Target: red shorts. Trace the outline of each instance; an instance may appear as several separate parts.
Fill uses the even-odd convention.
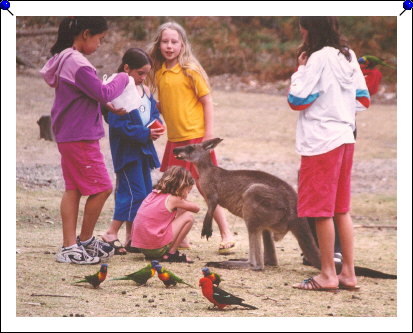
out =
[[[193,163],[184,160],[180,160],[176,159],[173,153],[173,149],[179,147],[185,146],[185,145],[201,143],[204,138],[195,138],[197,139],[186,140],[188,141],[172,142],[168,141],[165,150],[160,170],[162,172],[166,171],[169,167],[175,165],[183,167],[191,172],[194,179],[199,179],[199,175],[196,168]],[[213,165],[218,165],[214,151],[210,151],[211,158]]]
[[[312,156],[302,156],[299,176],[298,193],[298,217],[332,217],[336,213],[344,213],[349,212],[350,208],[351,186],[351,171],[353,162],[354,144],[344,144],[331,151],[323,154]]]
[[[65,190],[78,190],[83,195],[87,196],[103,192],[112,189],[112,184],[105,164],[103,155],[100,151],[99,140],[90,140],[86,141],[57,143],[59,151],[61,154],[61,163],[63,175],[65,182]]]

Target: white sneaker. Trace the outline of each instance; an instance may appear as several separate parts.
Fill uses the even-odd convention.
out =
[[[334,262],[340,263],[341,261],[342,263],[342,254],[340,252],[336,252],[335,254],[334,252]]]
[[[77,241],[79,245],[83,245],[86,251],[89,255],[90,256],[99,258],[103,259],[107,259],[114,255],[116,249],[109,244],[93,236],[91,240],[86,244],[81,244],[80,241],[79,237],[77,237]]]
[[[87,264],[97,264],[101,261],[99,257],[93,257],[88,254],[83,246],[77,244],[77,245],[73,247],[67,248],[61,247],[60,252],[56,254],[56,261],[64,263]]]

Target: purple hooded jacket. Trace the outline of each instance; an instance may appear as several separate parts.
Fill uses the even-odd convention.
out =
[[[55,88],[55,98],[51,113],[52,127],[57,143],[87,140],[98,140],[104,136],[104,131],[100,107],[100,103],[105,104],[117,97],[122,93],[129,81],[128,73],[119,73],[115,79],[105,86],[97,76],[96,70],[86,58],[78,51],[71,48],[67,48],[54,56],[47,62],[40,72],[48,85]]]

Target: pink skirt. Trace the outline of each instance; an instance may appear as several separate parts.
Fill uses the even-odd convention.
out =
[[[173,153],[173,149],[179,147],[185,146],[191,144],[196,144],[202,142],[203,138],[198,138],[179,142],[172,142],[168,141],[165,150],[160,170],[162,172],[166,171],[169,167],[175,165],[183,167],[191,172],[194,179],[199,179],[199,175],[194,164],[190,162],[184,160],[180,160],[176,159]],[[211,159],[212,163],[217,166],[217,162],[214,150],[210,151]]]

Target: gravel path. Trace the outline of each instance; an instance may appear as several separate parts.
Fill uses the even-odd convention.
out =
[[[396,192],[396,172],[397,170],[396,159],[375,159],[366,161],[355,162],[353,169],[353,180],[352,189],[353,193],[379,193],[383,194]],[[35,189],[47,187],[51,188],[60,189],[64,189],[64,184],[59,165],[54,166],[47,164],[36,164],[33,166],[17,166],[16,171],[17,184],[28,189]],[[297,172],[299,165],[295,163],[287,162],[278,163],[276,162],[255,162],[249,161],[236,165],[230,158],[223,158],[220,162],[220,166],[226,169],[251,169],[260,170],[271,173],[293,185],[296,189]],[[160,172],[157,170],[152,173],[154,182],[160,177]],[[107,163],[108,169],[113,178],[113,168],[111,163]]]

